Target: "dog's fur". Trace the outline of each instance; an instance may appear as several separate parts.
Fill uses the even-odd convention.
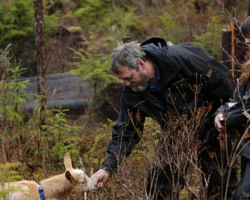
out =
[[[71,158],[69,153],[66,153],[64,157],[64,164],[66,169],[65,173],[58,175],[52,177],[41,181],[43,188],[45,199],[52,198],[56,199],[68,196],[73,189],[83,191],[81,192],[95,190],[94,184],[92,180],[87,176],[83,170],[77,169],[73,169],[72,164]],[[23,180],[23,181],[7,183],[4,184],[4,189],[9,191],[9,200],[40,200],[39,186],[36,182],[32,181]]]

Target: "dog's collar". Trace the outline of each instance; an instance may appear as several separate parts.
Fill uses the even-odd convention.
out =
[[[42,185],[39,185],[39,190],[40,198],[41,200],[45,200],[44,194],[43,187]]]

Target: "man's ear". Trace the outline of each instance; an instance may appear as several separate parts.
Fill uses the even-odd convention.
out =
[[[139,67],[141,70],[145,70],[146,66],[145,65],[145,61],[144,61],[141,59],[139,59]]]

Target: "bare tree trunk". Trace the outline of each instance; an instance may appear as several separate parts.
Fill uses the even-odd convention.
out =
[[[34,0],[35,20],[35,30],[36,34],[35,35],[36,55],[37,75],[38,91],[38,95],[42,96],[41,101],[40,120],[39,119],[40,136],[38,143],[40,147],[41,141],[41,136],[43,129],[43,125],[45,125],[45,114],[47,101],[46,94],[46,80],[45,76],[46,72],[45,61],[44,63],[45,58],[44,47],[44,34],[43,29],[44,25],[43,10],[43,0]],[[45,164],[44,154],[43,156],[43,167],[45,177],[46,175],[44,163]]]
[[[44,50],[44,37],[43,28],[44,24],[43,15],[43,0],[34,0],[35,16],[35,26],[36,32],[35,36],[36,50],[36,58],[37,70],[38,94],[43,96],[41,101],[42,105],[40,120],[40,125],[44,125],[44,113],[47,101],[46,94],[46,80],[45,76],[46,72],[44,61],[45,57]]]

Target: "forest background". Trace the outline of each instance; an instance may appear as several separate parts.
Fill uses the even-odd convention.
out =
[[[43,178],[56,174],[61,170],[63,172],[63,157],[66,152],[70,152],[73,158],[75,166],[81,167],[79,160],[83,161],[85,168],[89,175],[94,171],[98,170],[106,154],[106,147],[111,137],[111,131],[119,109],[119,97],[121,93],[121,82],[110,73],[110,54],[115,47],[127,40],[135,42],[141,42],[151,37],[161,37],[173,44],[190,43],[197,45],[205,49],[217,59],[222,61],[222,30],[229,30],[229,22],[233,22],[238,26],[248,15],[249,4],[247,0],[140,0],[44,0],[45,67],[48,80],[53,79],[58,79],[54,86],[47,84],[47,98],[54,102],[46,109],[45,123],[41,126],[39,119],[40,97],[34,90],[28,91],[37,75],[35,56],[35,28],[34,5],[33,0],[0,0],[0,66],[1,70],[0,95],[0,112],[1,126],[0,135],[1,145],[0,149],[1,181],[26,179],[39,181]],[[104,189],[95,194],[89,194],[88,199],[143,199],[146,180],[146,175],[153,157],[157,140],[155,136],[160,130],[154,121],[148,120],[146,124],[142,141],[136,148],[131,156],[120,169],[117,176],[113,176],[111,181]],[[59,85],[64,87],[61,92],[63,100],[56,101],[59,95]],[[69,107],[64,104],[67,100],[71,100],[75,97],[78,101],[72,101]],[[83,96],[76,94],[79,87]],[[70,199],[83,199],[82,195]],[[187,194],[183,194],[183,199],[188,199]],[[83,81],[76,81],[78,76]],[[83,106],[79,101],[86,102]],[[71,79],[63,79],[65,76]]]

